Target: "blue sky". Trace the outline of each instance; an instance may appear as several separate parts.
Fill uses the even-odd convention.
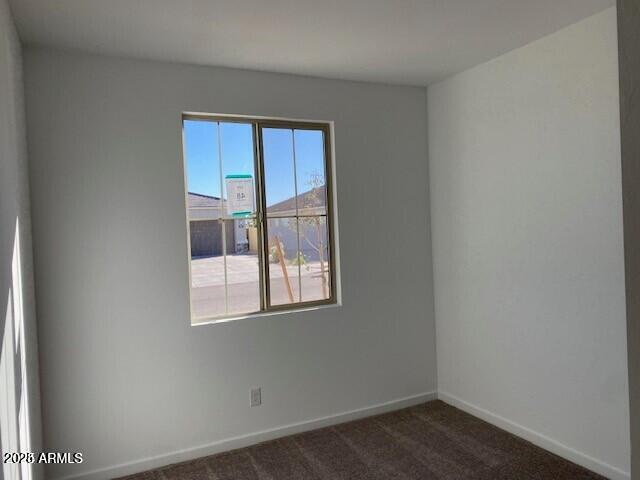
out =
[[[293,148],[295,138],[295,151],[298,193],[309,190],[311,178],[314,173],[323,174],[323,136],[322,131],[277,129],[265,128],[263,132],[263,142],[265,173],[265,186],[268,206],[295,196]],[[184,125],[185,150],[188,184],[188,191],[219,197],[221,189],[218,147],[218,125],[214,122],[190,120],[185,120]],[[220,122],[219,134],[223,164],[223,176],[229,175],[246,174],[254,176],[254,165],[252,128],[250,124]],[[226,189],[222,186],[226,196]]]

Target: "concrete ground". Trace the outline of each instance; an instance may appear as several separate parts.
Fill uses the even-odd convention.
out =
[[[224,260],[222,256],[191,259],[192,289],[192,310],[195,318],[225,315]],[[229,306],[228,314],[256,312],[260,310],[259,291],[259,267],[257,255],[252,254],[227,255],[227,279]],[[309,262],[300,266],[300,277],[297,265],[287,265],[286,269],[289,276],[295,302],[319,300],[329,295],[329,284],[323,292],[320,262]],[[281,265],[271,263],[269,267],[271,295],[271,303],[274,305],[291,303],[290,302]],[[325,270],[329,266],[325,261]],[[300,297],[300,285],[303,289]],[[329,276],[326,272],[327,283]]]

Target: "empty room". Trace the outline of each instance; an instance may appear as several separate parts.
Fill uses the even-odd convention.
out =
[[[553,480],[640,479],[640,0],[29,0],[0,0],[0,426],[1,480]]]

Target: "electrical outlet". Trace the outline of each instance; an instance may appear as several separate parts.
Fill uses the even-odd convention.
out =
[[[257,387],[259,388],[254,388],[251,390],[251,394],[250,405],[252,407],[260,406],[261,404],[261,388]]]

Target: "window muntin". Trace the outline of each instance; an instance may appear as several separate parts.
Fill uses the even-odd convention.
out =
[[[184,157],[189,235],[191,316],[194,323],[272,310],[293,309],[314,305],[335,303],[335,273],[330,199],[331,193],[329,124],[191,115],[185,115],[183,121]],[[241,211],[233,210],[235,194],[253,190],[250,201],[241,202],[246,208]]]

